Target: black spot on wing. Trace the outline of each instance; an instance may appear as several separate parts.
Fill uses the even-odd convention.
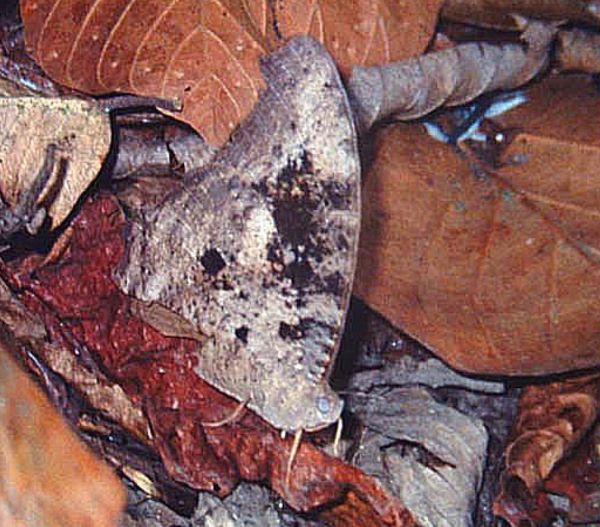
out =
[[[200,261],[206,273],[210,276],[214,276],[218,274],[226,265],[226,263],[219,251],[213,248],[204,252],[200,259]]]
[[[236,338],[245,344],[249,343],[248,342],[248,338],[249,328],[246,326],[242,326],[235,329],[235,334]]]

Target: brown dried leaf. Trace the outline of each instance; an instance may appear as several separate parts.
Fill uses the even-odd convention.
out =
[[[94,102],[71,98],[23,97],[4,96],[0,95],[0,119],[4,124],[0,133],[0,192],[8,205],[14,210],[33,187],[47,160],[48,145],[56,145],[57,152],[49,154],[52,174],[44,186],[36,205],[46,207],[52,218],[52,227],[58,226],[71,211],[76,202],[96,176],[109,149],[111,135],[108,115]]]
[[[600,110],[600,99],[591,84],[575,84],[572,79],[558,79],[539,86],[530,93],[532,102],[507,114],[503,124],[523,127],[503,155],[504,164],[496,171],[474,173],[471,166],[448,146],[435,141],[416,126],[395,126],[384,131],[377,143],[375,161],[364,186],[365,203],[355,292],[365,301],[458,369],[480,373],[520,375],[536,375],[596,366],[600,361],[600,328],[592,314],[600,307],[599,231],[596,222],[600,185],[596,170],[600,163],[600,139],[596,116]]]
[[[279,0],[273,3],[265,0],[181,0],[157,0],[150,2],[127,0],[93,2],[86,0],[63,2],[56,0],[20,0],[28,47],[43,69],[56,81],[88,93],[122,91],[182,100],[184,109],[177,117],[191,124],[211,143],[223,144],[233,129],[248,115],[264,85],[259,71],[259,58],[296,34],[309,33],[324,40],[344,71],[356,64],[378,64],[417,55],[423,51],[431,35],[442,0],[415,2],[404,0],[362,0],[350,3],[336,0]]]
[[[519,412],[513,433],[514,439],[506,449],[506,466],[501,491],[494,505],[495,514],[503,517],[513,525],[518,526],[534,506],[536,495],[554,468],[578,443],[594,423],[600,409],[600,376],[596,374],[580,378],[538,386],[530,386],[524,390],[519,403]]]
[[[513,16],[515,14],[534,18],[561,21],[566,20],[596,25],[600,25],[600,8],[596,0],[447,0],[441,13],[442,17],[454,21],[502,29],[517,29],[518,25]]]
[[[11,357],[11,336],[3,329],[0,346],[0,396],[3,402],[0,409],[0,524],[21,527],[40,525],[51,527],[114,527],[125,501],[124,492],[115,476],[86,449],[62,420],[37,387],[17,365]]]

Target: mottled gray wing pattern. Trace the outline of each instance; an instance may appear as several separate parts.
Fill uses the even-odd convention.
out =
[[[360,167],[355,129],[346,94],[333,61],[324,48],[310,37],[296,37],[284,48],[267,57],[261,66],[268,87],[252,113],[208,167],[189,176],[181,190],[167,196],[160,206],[145,212],[142,219],[133,225],[125,261],[118,278],[123,290],[142,301],[159,303],[184,317],[209,338],[198,350],[197,373],[212,385],[241,401],[248,401],[248,406],[276,427],[284,430],[315,429],[336,421],[343,405],[328,384],[328,375],[338,347],[352,284],[360,222]]]

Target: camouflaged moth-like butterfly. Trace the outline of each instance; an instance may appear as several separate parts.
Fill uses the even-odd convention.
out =
[[[285,47],[263,60],[262,71],[268,86],[251,115],[205,169],[191,174],[180,188],[144,214],[132,227],[126,258],[118,277],[122,288],[137,299],[161,305],[179,314],[208,338],[198,349],[197,374],[212,385],[243,402],[274,426],[282,430],[317,429],[338,420],[343,406],[328,384],[328,376],[336,354],[350,296],[360,224],[360,166],[355,128],[349,103],[334,62],[324,48],[310,37],[296,37]]]

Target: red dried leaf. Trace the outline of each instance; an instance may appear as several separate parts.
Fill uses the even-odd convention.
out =
[[[538,386],[530,386],[524,390],[519,403],[519,412],[513,434],[514,439],[506,449],[506,466],[501,491],[493,506],[495,514],[503,517],[512,525],[518,526],[522,520],[542,516],[552,509],[541,491],[544,483],[558,463],[567,456],[589,430],[596,419],[600,406],[600,374]]]
[[[501,168],[478,174],[450,147],[432,139],[418,126],[395,126],[384,131],[377,142],[375,160],[364,186],[363,220],[355,291],[361,298],[457,368],[478,373],[521,375],[545,374],[596,366],[600,363],[600,327],[596,318],[589,315],[600,309],[600,270],[597,257],[600,246],[600,231],[597,223],[600,180],[597,176],[600,159],[600,136],[596,118],[600,110],[600,98],[591,83],[575,83],[572,78],[543,83],[529,94],[533,101],[507,114],[503,124],[521,129],[505,152]]]
[[[572,456],[568,458],[555,470],[544,484],[544,491],[550,493],[568,497],[570,504],[568,516],[571,521],[578,524],[596,522],[600,521],[600,468],[598,464],[599,455],[598,448],[599,442],[598,427],[596,433],[588,435]]]
[[[185,107],[177,117],[191,124],[210,142],[223,143],[254,105],[263,86],[258,59],[295,34],[309,33],[325,42],[343,71],[348,73],[353,64],[373,65],[416,55],[423,51],[431,35],[442,0],[415,2],[404,0],[361,0],[357,2],[302,0],[279,0],[273,3],[265,0],[151,0],[104,0],[94,2],[90,0],[20,0],[27,44],[32,54],[50,77],[63,84],[90,93],[121,91],[181,100]]]
[[[189,339],[166,337],[130,314],[128,298],[118,290],[110,277],[124,251],[124,218],[114,201],[105,197],[88,202],[75,222],[68,246],[56,263],[45,264],[34,272],[26,271],[20,278],[23,300],[31,309],[43,317],[53,340],[63,345],[86,346],[100,358],[104,367],[118,379],[133,399],[143,401],[153,429],[156,446],[171,476],[193,487],[225,495],[242,479],[268,482],[290,505],[299,510],[307,510],[342,498],[350,490],[353,497],[339,513],[329,512],[344,526],[344,517],[355,517],[347,511],[363,511],[358,516],[363,525],[414,525],[409,513],[375,481],[357,469],[325,454],[307,441],[302,443],[295,459],[289,485],[284,482],[293,438],[281,439],[279,432],[248,410],[244,410],[238,419],[226,425],[214,427],[201,425],[218,421],[232,414],[240,403],[220,393],[200,379],[194,371],[197,342]]]
[[[4,328],[0,343],[0,451],[0,526],[25,527],[41,525],[48,527],[114,527],[125,503],[125,494],[118,480],[106,466],[93,456],[68,427],[31,379],[19,368],[11,357],[11,340]]]

